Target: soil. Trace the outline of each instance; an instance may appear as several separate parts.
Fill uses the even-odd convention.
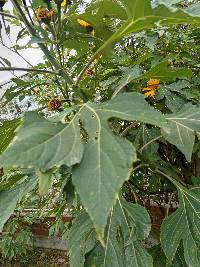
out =
[[[29,250],[25,256],[18,257],[17,259],[10,261],[1,258],[1,255],[0,258],[0,267],[69,267],[67,253],[64,251],[55,250],[51,249],[42,249],[34,248],[33,250]]]

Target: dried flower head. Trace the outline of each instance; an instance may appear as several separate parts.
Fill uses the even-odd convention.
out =
[[[45,19],[50,19],[50,21],[53,15],[53,10],[50,10],[46,8],[38,8],[36,11],[37,20],[39,21],[43,21]]]
[[[51,99],[48,103],[48,109],[52,111],[55,110],[56,110],[61,106],[61,102],[59,98],[55,98]]]

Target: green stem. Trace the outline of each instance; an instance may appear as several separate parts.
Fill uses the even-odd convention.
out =
[[[0,15],[7,17],[17,19],[21,19],[18,17],[5,12],[1,11],[0,10]]]
[[[77,87],[80,82],[84,74],[90,66],[95,59],[100,55],[96,54],[95,54],[84,67],[81,71],[78,77],[76,83],[76,85]]]
[[[59,71],[60,75],[65,79],[67,83],[72,84],[70,85],[74,84],[73,80],[72,79],[65,70],[61,69],[61,67],[59,63],[50,53],[44,44],[40,43],[38,43],[38,45],[45,55],[49,61],[54,67],[55,69]],[[30,34],[34,37],[39,38],[39,37],[36,32],[35,29],[33,29],[23,12],[17,0],[11,0],[16,10],[19,14],[26,27]]]
[[[12,67],[0,67],[0,71],[20,71],[33,72],[44,73],[48,73],[58,75],[60,75],[60,73],[54,71],[46,70],[32,68],[28,68]]]
[[[2,45],[3,46],[12,52],[15,53],[25,61],[29,66],[33,67],[33,66],[23,55],[18,52],[16,48],[14,48],[14,46],[13,46],[11,42],[11,44],[13,47],[13,48],[12,48],[8,46],[4,43],[3,44],[3,40],[0,40],[0,42]]]

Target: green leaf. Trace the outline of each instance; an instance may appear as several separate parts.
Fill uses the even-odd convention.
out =
[[[141,75],[140,79],[151,79],[149,78],[159,79],[163,82],[166,82],[173,81],[177,78],[184,77],[192,77],[193,75],[192,71],[190,69],[186,68],[172,68],[167,61],[163,61],[154,66],[149,70],[142,75]]]
[[[184,88],[190,87],[190,82],[187,80],[179,80],[175,82],[170,84],[162,85],[162,87],[163,87],[167,90],[173,91],[176,92],[181,93]]]
[[[1,135],[0,142],[0,154],[6,149],[14,137],[15,135],[15,131],[17,127],[21,124],[21,119],[14,119],[16,120],[7,121],[3,122],[2,126],[0,126],[0,137]]]
[[[151,7],[151,0],[120,0],[121,4],[124,8],[126,12],[127,16],[126,20],[121,23],[121,27],[98,49],[93,57],[94,59],[111,45],[127,35],[149,29],[156,28],[160,25],[161,26],[167,26],[185,23],[194,24],[200,23],[200,18],[195,15],[193,18],[189,13],[176,9],[177,10],[167,8],[165,5],[161,5],[154,8]]]
[[[151,227],[150,218],[146,210],[142,207],[136,204],[127,203],[127,202],[119,200],[111,213],[109,220],[107,234],[106,244],[105,248],[104,261],[103,267],[133,267],[131,266],[139,267],[149,267],[153,266],[152,258],[147,252],[142,245],[139,240],[142,240],[147,237],[150,231]]]
[[[180,10],[174,11],[174,9],[170,10],[165,5],[161,5],[153,9],[151,6],[151,1],[147,0],[121,0],[121,2],[125,8],[127,13],[127,20],[119,29],[115,35],[122,37],[125,35],[147,29],[156,27],[158,22],[160,25],[165,26],[184,23],[195,23],[199,22],[199,18],[194,18],[186,13]]]
[[[16,78],[12,78],[11,80],[18,86],[20,87],[23,86],[31,85],[31,83],[27,81],[22,80],[24,79]]]
[[[164,220],[161,226],[161,244],[164,251],[168,259],[171,261],[174,257],[176,253],[177,249],[180,244],[181,240],[183,241],[184,250],[184,254],[185,260],[189,266],[194,267],[200,266],[200,234],[199,236],[200,228],[200,200],[199,193],[200,188],[197,188],[189,190],[185,188],[176,181],[172,180],[172,181],[177,188],[179,196],[179,206],[177,210],[171,215]]]
[[[165,104],[172,112],[176,112],[180,110],[186,102],[184,98],[179,95],[176,94],[166,86],[161,85],[159,88],[159,89],[156,94],[156,100],[166,99],[165,100]]]
[[[25,195],[34,188],[36,184],[36,180],[35,177],[30,178],[29,176],[23,183],[22,183],[18,185],[14,188],[9,190],[1,191],[0,192],[0,215],[1,213],[0,220],[0,231],[1,231],[5,223],[9,218],[13,212],[16,206],[17,202],[21,200],[24,195]]]
[[[83,152],[83,147],[81,143],[80,132],[77,122],[73,120],[68,124],[57,123],[51,122],[41,117],[35,112],[26,112],[23,124],[20,128],[15,141],[4,153],[0,158],[0,163],[4,166],[34,167],[43,171],[50,169],[55,166],[59,166],[63,164],[70,166],[77,163],[81,160]]]
[[[86,145],[84,154],[81,163],[73,168],[73,182],[80,196],[82,203],[91,217],[100,235],[103,236],[103,231],[105,227],[110,210],[115,202],[118,192],[124,181],[128,179],[129,177],[132,164],[136,159],[136,153],[132,144],[125,139],[113,135],[112,131],[109,129],[107,119],[114,117],[127,120],[137,120],[153,124],[160,126],[165,125],[165,121],[160,113],[148,105],[141,94],[135,93],[129,93],[127,94],[122,94],[107,102],[100,104],[96,104],[88,103],[83,106],[79,117],[83,124],[83,126],[89,137]]]
[[[152,266],[157,267],[166,267],[166,258],[164,253],[160,244],[157,245],[152,247],[148,250],[148,251],[153,258],[153,263],[154,265]]]
[[[16,183],[20,181],[20,180],[24,178],[24,174],[20,172],[16,171],[11,171],[11,174],[5,174],[3,178],[6,176],[6,178],[1,180],[4,180],[0,182],[0,191],[6,190],[11,188],[16,185]]]
[[[91,250],[92,250],[94,246],[97,241],[95,238],[96,237],[94,228],[91,220],[87,213],[83,211],[78,216],[73,222],[73,224],[70,230],[68,240],[68,248],[70,259],[70,266],[75,267],[80,267],[84,266],[85,258],[85,254]]]
[[[170,261],[168,260],[167,259],[164,253],[160,244],[157,245],[149,249],[148,251],[151,255],[153,258],[154,267],[188,267],[188,266],[185,261],[184,256],[184,252],[182,246],[181,246],[177,249],[176,254],[172,262],[170,259]]]
[[[39,181],[39,194],[41,195],[45,195],[49,190],[51,186],[52,182],[52,170],[48,170],[47,172],[42,172],[38,170],[37,173],[37,174]]]
[[[115,206],[112,210],[110,216],[106,229],[106,238],[105,249],[100,244],[93,242],[94,249],[91,250],[92,246],[90,246],[90,251],[86,256],[85,267],[95,266],[100,267],[152,267],[152,259],[143,246],[140,241],[144,240],[149,234],[151,227],[151,220],[145,208],[137,204],[129,203],[123,200],[118,200]],[[88,241],[89,237],[93,235],[92,231],[93,227],[89,222],[89,217],[81,215],[83,217],[77,219],[70,232],[70,236],[73,246],[70,246],[70,257],[75,260],[79,259],[74,266],[83,266],[82,263],[85,260],[84,253],[86,254],[85,247],[81,245],[84,240]],[[82,257],[77,256],[81,252]],[[84,233],[83,229],[86,229]]]
[[[166,115],[166,119],[168,120],[168,124],[164,127],[162,129],[162,134],[168,142],[169,142],[175,145],[185,156],[188,161],[190,162],[193,149],[193,147],[195,139],[195,132],[198,133],[200,132],[200,122],[199,118],[200,114],[200,108],[196,106],[190,104],[186,104],[179,112],[171,114]]]
[[[124,77],[118,82],[118,86],[116,88],[114,94],[113,92],[113,97],[114,97],[120,92],[122,88],[128,84],[130,82],[134,80],[139,78],[142,74],[141,70],[137,65],[135,66],[131,69],[126,70]]]
[[[195,3],[197,4],[193,4],[186,9],[187,13],[188,13],[192,16],[196,16],[199,17],[200,15],[200,3]]]
[[[0,164],[7,166],[35,167],[43,172],[56,166],[64,164],[69,166],[77,164],[73,169],[73,175],[72,180],[80,196],[82,202],[92,219],[99,234],[103,236],[104,229],[111,209],[116,200],[117,194],[124,181],[128,179],[132,167],[132,163],[136,160],[136,151],[130,142],[123,138],[114,135],[109,127],[108,119],[115,117],[126,120],[136,120],[162,127],[166,124],[166,120],[162,114],[147,103],[142,95],[137,93],[122,94],[109,101],[102,103],[84,103],[72,120],[67,124],[57,123],[51,122],[40,117],[34,112],[26,113],[23,125],[18,132],[16,140],[0,157]],[[83,144],[81,143],[80,130],[79,125],[80,123],[82,139],[86,141],[84,155],[83,152]],[[64,113],[59,119],[63,120]]]
[[[177,251],[172,263],[170,262],[172,261],[167,261],[167,266],[165,267],[188,267],[188,265],[185,260],[184,255],[184,251],[182,245],[177,249]]]
[[[156,138],[160,136],[160,130],[156,128],[149,128],[144,124],[142,124],[134,131],[133,136],[131,139],[136,147],[140,146],[141,147],[145,146],[151,140]],[[159,146],[156,142],[152,142],[152,144],[147,145],[142,151],[143,156],[145,156],[148,158],[151,156],[155,157],[155,151],[156,153]]]
[[[0,56],[0,58],[3,62],[0,63],[3,63],[4,62],[8,67],[11,67],[11,62],[7,59]],[[4,65],[5,64],[3,64],[3,65]]]
[[[160,62],[144,73],[143,74],[138,66],[136,66],[133,68],[128,70],[127,72],[127,69],[124,76],[118,83],[118,85],[114,92],[113,97],[119,93],[123,87],[129,83],[134,80],[138,80],[145,79],[147,80],[151,78],[158,79],[162,80],[161,81],[161,82],[165,82],[174,81],[176,78],[181,77],[192,77],[192,75],[193,75],[191,70],[186,68],[171,68],[166,60],[165,62]]]
[[[104,250],[102,246],[100,245],[102,244],[98,244],[91,252],[86,255],[85,263],[84,267],[103,267],[104,255]]]

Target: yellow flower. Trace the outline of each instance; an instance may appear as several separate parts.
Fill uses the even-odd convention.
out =
[[[147,87],[142,89],[142,91],[149,91],[154,90],[158,88],[159,87],[155,85],[151,85]]]
[[[95,31],[91,23],[90,23],[86,21],[81,19],[77,19],[77,21],[81,27],[83,27],[87,29],[87,33],[92,35],[93,37],[95,35]]]
[[[154,97],[156,93],[156,89],[160,88],[159,87],[160,81],[159,79],[150,79],[147,83],[147,87],[142,89],[142,90],[144,93],[145,97]]]
[[[148,91],[144,93],[145,97],[154,97],[156,92],[155,90],[150,90],[152,91]]]
[[[61,3],[61,8],[63,8],[64,9],[67,4],[68,1],[67,0],[63,0]]]
[[[92,26],[89,22],[87,22],[81,19],[77,19],[77,21],[79,24],[81,26],[85,28],[89,27],[93,27]]]
[[[158,79],[150,79],[147,83],[148,86],[155,85],[159,85],[160,84],[160,80]]]
[[[63,0],[61,3],[61,8],[64,9],[67,5],[71,5],[72,3],[72,1],[70,0]]]

